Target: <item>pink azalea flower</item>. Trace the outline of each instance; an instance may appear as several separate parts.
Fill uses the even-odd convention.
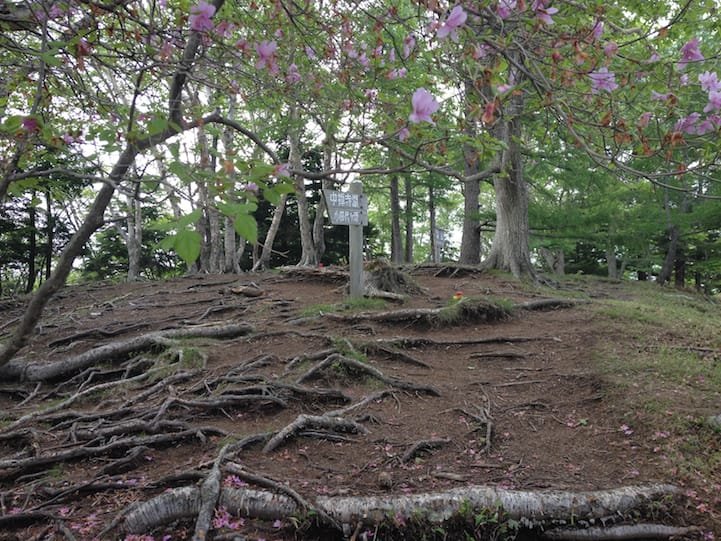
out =
[[[710,114],[712,115],[708,115],[707,120],[709,120],[716,128],[721,127],[721,116],[720,116],[716,114]]]
[[[24,131],[31,133],[37,132],[41,129],[38,120],[33,117],[24,117],[21,123]]]
[[[203,0],[199,0],[197,4],[191,7],[190,12],[190,26],[193,31],[203,32],[213,29],[213,24],[211,19],[217,9],[211,4],[209,4]]]
[[[661,93],[652,90],[651,93],[651,99],[655,101],[665,101],[673,97],[675,95],[672,93]]]
[[[277,164],[274,169],[273,174],[274,176],[279,177],[290,177],[289,164],[287,163],[283,163],[281,164]]]
[[[409,117],[409,121],[413,123],[417,123],[425,121],[435,125],[435,123],[431,117],[431,115],[437,111],[440,106],[433,96],[425,88],[418,88],[414,93],[412,97],[412,106],[413,110]]]
[[[316,52],[315,52],[313,48],[309,46],[305,46],[305,52],[307,57],[311,60],[313,60],[317,58]]]
[[[699,38],[693,38],[681,47],[681,59],[677,65],[679,69],[684,69],[689,62],[695,62],[704,60],[704,56],[699,49]]]
[[[609,72],[606,67],[602,67],[597,70],[590,72],[588,75],[591,80],[592,88],[592,93],[597,93],[602,90],[610,92],[618,88],[618,84],[615,81],[615,75],[613,72]]]
[[[499,3],[496,9],[497,14],[501,19],[505,19],[509,17],[514,9],[516,9],[517,4],[517,0],[499,0]]]
[[[696,134],[696,124],[700,117],[699,113],[694,112],[678,120],[675,125],[674,128],[675,131],[680,131],[684,132],[688,134]]]
[[[296,63],[289,64],[288,71],[286,77],[286,81],[290,84],[296,84],[302,80],[301,74],[299,72]]]
[[[279,70],[274,52],[277,50],[277,45],[275,41],[263,41],[254,46],[259,58],[256,64],[256,69],[260,69],[267,68],[271,74],[277,74]]]
[[[700,122],[696,127],[696,133],[699,135],[704,135],[710,132],[715,131],[715,127],[713,122],[708,118]]]
[[[717,74],[713,72],[706,71],[705,73],[699,74],[698,79],[701,85],[702,90],[709,92],[721,90],[721,83],[719,82]]]
[[[536,11],[536,16],[540,21],[549,26],[555,24],[551,16],[552,15],[558,12],[558,8],[550,7],[548,8],[541,8]]]
[[[549,0],[534,0],[532,5],[532,9],[535,13],[537,18],[543,23],[547,25],[553,25],[554,22],[551,16],[552,15],[558,12],[558,8],[548,7]]]
[[[704,112],[717,111],[721,108],[721,91],[717,90],[713,90],[709,92],[708,98],[708,102],[703,110]]]
[[[644,128],[648,126],[652,117],[652,113],[650,112],[644,112],[639,118],[637,125],[640,128]]]
[[[679,78],[679,82],[681,86],[687,86],[689,83],[689,78],[688,74],[684,74]]]
[[[488,45],[484,44],[475,44],[473,48],[472,56],[474,60],[479,60],[484,58],[488,56],[492,49]]]
[[[498,94],[504,94],[511,90],[514,86],[514,85],[509,84],[505,83],[500,85],[496,88]]]
[[[458,28],[464,25],[467,18],[467,15],[461,5],[456,5],[451,11],[443,25],[437,30],[437,37],[440,39],[444,39],[449,36],[454,42],[458,42]]]
[[[388,79],[393,80],[405,77],[407,74],[407,69],[405,68],[395,68],[397,69],[392,69],[388,74]]]
[[[607,42],[604,46],[604,54],[609,58],[614,56],[617,52],[619,47],[618,46],[615,42]]]
[[[661,58],[657,51],[653,51],[651,55],[645,62],[649,64],[658,62]]]
[[[416,40],[413,34],[409,34],[404,38],[403,47],[403,59],[407,59],[411,54],[415,48],[416,44]]]
[[[253,182],[250,182],[241,188],[245,191],[257,195],[259,191],[259,188],[257,184]]]
[[[222,21],[215,27],[214,32],[219,36],[225,38],[229,37],[235,28],[234,24],[227,21]]]
[[[600,39],[603,33],[604,29],[604,22],[599,19],[597,19],[591,32],[592,37],[593,37],[595,41]]]
[[[407,127],[403,127],[399,131],[397,135],[398,139],[402,142],[406,140],[410,135],[410,131]]]
[[[370,62],[365,52],[364,52],[359,56],[358,60],[361,65],[365,68],[367,68],[370,66]]]

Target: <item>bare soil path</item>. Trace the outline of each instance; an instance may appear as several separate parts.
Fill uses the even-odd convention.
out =
[[[595,308],[599,300],[627,295],[628,288],[609,282],[567,286],[554,292],[536,290],[500,276],[470,274],[445,277],[420,269],[412,275],[423,289],[401,304],[339,310],[346,298],[341,284],[329,278],[278,273],[188,277],[162,282],[71,286],[51,302],[35,341],[21,353],[21,361],[61,367],[100,346],[110,347],[106,359],[48,380],[34,381],[28,368],[24,381],[0,381],[0,539],[117,539],[123,535],[107,528],[122,510],[173,487],[197,484],[204,479],[222,447],[228,445],[228,458],[248,472],[289,486],[310,502],[319,496],[412,494],[475,485],[517,489],[599,490],[634,484],[676,483],[695,496],[675,517],[655,517],[666,524],[693,524],[718,537],[719,503],[669,466],[668,456],[658,450],[665,437],[660,427],[644,424],[636,398],[615,385],[598,361],[599,341],[635,348],[634,337],[618,334]],[[553,297],[586,299],[592,302],[540,310],[514,310],[506,319],[470,317],[445,325],[412,318],[394,322],[356,316],[360,313],[446,307],[482,299],[506,306]],[[293,535],[288,522],[227,519],[215,512],[216,538],[226,531],[245,539],[283,539]],[[192,539],[193,520],[156,530],[156,540],[165,532],[173,539]],[[0,333],[8,331],[22,307],[7,301],[0,313]],[[331,413],[349,422],[345,425],[326,426],[316,420]],[[249,482],[241,476],[223,475],[223,486],[242,486]],[[712,404],[697,404],[689,415],[713,412]],[[225,330],[219,336],[203,336],[207,328]],[[720,479],[708,479],[709,494]],[[148,337],[149,342],[137,347],[137,337]]]

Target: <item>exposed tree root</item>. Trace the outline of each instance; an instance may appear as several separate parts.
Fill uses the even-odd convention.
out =
[[[44,362],[28,362],[22,359],[18,359],[9,362],[0,368],[0,379],[7,380],[45,381],[54,380],[82,370],[98,363],[128,358],[130,354],[160,346],[167,346],[167,340],[186,338],[215,338],[224,339],[233,338],[249,334],[254,330],[252,326],[244,324],[230,324],[221,326],[198,327],[155,332],[146,334],[119,342],[110,343],[90,350],[81,354],[63,360],[50,363]]]
[[[656,500],[678,492],[675,487],[668,485],[648,485],[587,492],[507,490],[493,487],[471,486],[424,494],[357,497],[318,497],[314,507],[331,517],[348,535],[360,523],[367,527],[378,525],[390,517],[412,517],[438,523],[445,521],[463,509],[502,509],[505,516],[531,528],[557,523],[562,521],[597,520],[616,514],[625,515],[650,500]],[[200,488],[185,487],[169,491],[141,504],[127,514],[123,527],[129,533],[144,533],[170,521],[196,516],[200,506]],[[290,496],[261,490],[222,488],[220,503],[232,514],[266,520],[282,519],[303,512],[303,506]]]
[[[374,312],[364,312],[352,314],[342,314],[330,313],[325,315],[328,319],[353,323],[363,321],[398,323],[403,322],[436,327],[448,326],[464,322],[494,322],[508,318],[514,312],[521,310],[543,310],[570,307],[589,301],[584,301],[569,299],[546,299],[521,303],[510,306],[482,299],[465,299],[457,303],[439,308],[396,309],[398,310]]]
[[[220,451],[208,475],[200,488],[200,507],[195,527],[195,531],[193,541],[205,541],[210,528],[213,515],[220,494],[221,486],[221,474],[220,465],[227,450],[227,444]]]
[[[440,392],[436,389],[430,386],[420,385],[386,376],[379,370],[367,364],[339,354],[332,354],[298,378],[298,384],[315,376],[326,368],[336,363],[346,366],[357,371],[365,373],[393,387],[409,391],[420,392],[436,396],[440,396]]]
[[[699,530],[693,527],[678,527],[656,524],[636,524],[632,525],[617,525],[606,528],[598,527],[583,529],[573,529],[561,528],[549,530],[543,533],[544,538],[556,541],[623,541],[646,540],[660,540],[676,538],[695,533]]]
[[[412,460],[422,453],[445,446],[451,442],[447,439],[434,439],[432,440],[423,440],[416,442],[407,449],[400,459],[402,463],[406,463]]]
[[[274,450],[296,434],[305,430],[314,428],[332,431],[347,432],[365,434],[368,432],[363,426],[353,421],[348,420],[341,417],[319,416],[314,416],[302,414],[297,417],[295,421],[281,430],[267,442],[263,449],[263,453],[268,453]]]

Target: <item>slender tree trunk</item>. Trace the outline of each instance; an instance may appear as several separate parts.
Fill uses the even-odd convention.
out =
[[[260,257],[258,257],[253,266],[253,271],[263,270],[269,268],[270,264],[270,260],[272,253],[272,247],[280,227],[282,217],[285,207],[287,199],[287,194],[282,194],[279,202],[274,211],[273,217],[265,238]]]
[[[502,123],[498,131],[499,139],[505,143],[504,155],[501,171],[494,179],[494,184],[496,199],[496,228],[490,253],[483,264],[484,268],[496,269],[510,272],[516,277],[536,277],[530,258],[528,212],[528,188],[523,176],[522,159],[520,143],[521,131],[520,115],[523,108],[523,96],[518,94],[512,96],[501,120]]]
[[[52,202],[53,200],[52,193],[49,189],[45,191],[46,199],[46,212],[47,216],[46,223],[46,234],[45,257],[45,280],[49,279],[51,274],[52,267],[54,236],[55,219],[52,208]]]
[[[679,230],[676,225],[672,225],[668,231],[668,246],[665,259],[658,277],[658,281],[659,285],[664,285],[670,281],[676,256],[679,237]]]
[[[676,256],[674,264],[674,274],[675,286],[681,288],[685,288],[686,276],[686,260],[684,251],[683,247],[678,247]]]
[[[406,263],[413,263],[414,253],[414,238],[413,205],[413,189],[411,177],[406,176],[404,181],[405,191],[405,222],[405,254],[404,259]]]
[[[321,182],[321,192],[313,225],[313,242],[315,246],[316,256],[317,263],[320,263],[324,254],[326,249],[325,238],[325,231],[324,227],[325,221],[326,203],[322,191],[328,189],[334,189],[334,181],[324,177]],[[326,138],[323,149],[323,167],[326,171],[332,169],[334,149],[334,138],[333,134],[326,132]]]
[[[606,258],[607,264],[608,278],[614,279],[618,279],[618,264],[616,256],[615,245],[609,243],[606,248]]]
[[[461,245],[459,262],[463,264],[476,265],[480,263],[480,233],[481,229],[479,215],[480,181],[464,181],[462,187],[464,206]],[[470,106],[474,102],[473,97],[476,92],[471,81],[466,79],[464,83],[465,89],[466,115],[464,133],[471,138],[477,136],[476,120],[470,115]],[[479,172],[480,168],[478,152],[470,144],[464,144],[463,149],[465,175],[469,176]]]
[[[400,264],[403,260],[403,246],[402,242],[400,221],[401,215],[398,176],[395,174],[390,177],[390,199],[391,221],[391,262],[394,264]]]
[[[440,248],[437,244],[438,240],[436,237],[436,231],[437,227],[436,218],[435,195],[434,190],[432,185],[429,185],[428,190],[429,221],[430,221],[430,261],[437,264],[440,260]]]
[[[235,231],[235,225],[233,219],[229,217],[225,217],[224,224],[223,239],[224,245],[223,250],[224,254],[223,267],[223,273],[241,273],[240,262],[246,244],[245,239],[238,236]],[[233,161],[235,157],[235,151],[233,143],[233,130],[228,126],[224,129],[222,139],[226,163],[224,169],[234,183],[238,179],[234,169]],[[236,114],[237,102],[235,94],[230,93],[229,98],[228,118],[234,121]],[[237,201],[237,197],[229,196],[232,201]]]
[[[295,193],[297,201],[301,246],[301,258],[297,266],[317,266],[318,262],[316,249],[313,239],[313,234],[312,225],[310,219],[309,206],[306,194],[305,178],[299,175],[295,175],[294,179]],[[295,170],[301,170],[302,166],[300,142],[300,133],[299,129],[297,109],[294,106],[291,110],[291,118],[292,124],[289,131],[289,145],[290,149],[289,160],[291,168]]]
[[[26,287],[26,293],[30,293],[34,289],[37,276],[36,266],[37,254],[37,210],[35,204],[35,192],[31,191],[31,200],[28,206],[28,231],[29,235],[28,244],[28,275]]]

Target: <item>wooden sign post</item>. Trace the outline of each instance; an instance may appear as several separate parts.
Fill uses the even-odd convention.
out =
[[[362,183],[358,181],[352,181],[349,187],[349,191],[343,192],[332,190],[323,190],[331,224],[336,225],[349,225],[349,256],[350,278],[350,298],[359,298],[363,296],[363,226],[368,224],[367,199],[362,192]]]

